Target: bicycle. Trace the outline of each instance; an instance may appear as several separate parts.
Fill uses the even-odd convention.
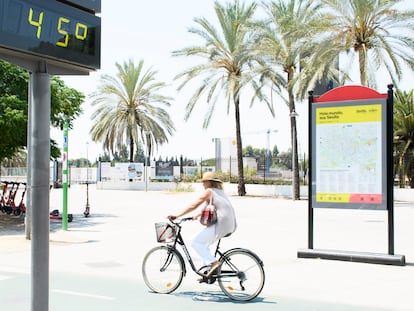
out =
[[[142,273],[145,284],[155,293],[169,294],[175,291],[180,285],[187,271],[183,256],[177,248],[177,244],[180,245],[193,271],[201,277],[200,283],[214,284],[217,281],[222,292],[228,297],[233,300],[242,301],[249,301],[257,297],[261,292],[264,286],[265,280],[265,275],[262,260],[253,252],[247,249],[241,248],[234,248],[221,253],[220,248],[220,244],[221,240],[218,241],[215,252],[215,256],[221,264],[208,278],[207,276],[208,266],[204,266],[199,269],[196,268],[189,252],[186,246],[181,233],[183,222],[193,219],[190,217],[174,221],[170,219],[170,223],[156,223],[157,242],[166,244],[153,248],[145,255],[142,265]]]

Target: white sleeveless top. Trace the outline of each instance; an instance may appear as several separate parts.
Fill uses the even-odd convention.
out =
[[[235,212],[231,203],[226,195],[225,195],[223,190],[215,188],[210,188],[212,191],[212,204],[216,207],[217,213],[217,223],[215,224],[215,228],[216,238],[220,239],[229,234],[233,233],[236,229],[237,225],[236,221]]]

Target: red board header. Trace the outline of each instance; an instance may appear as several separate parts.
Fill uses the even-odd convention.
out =
[[[313,99],[313,103],[330,102],[337,102],[351,100],[381,99],[388,97],[387,93],[383,94],[379,93],[376,91],[368,87],[355,85],[351,85],[345,86],[335,88],[325,93],[321,96]]]

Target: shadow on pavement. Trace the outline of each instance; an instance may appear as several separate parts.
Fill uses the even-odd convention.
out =
[[[184,292],[179,292],[172,295],[179,297],[189,298],[195,301],[205,301],[225,303],[242,304],[250,304],[254,305],[261,304],[278,304],[273,301],[268,301],[261,297],[260,296],[250,301],[239,301],[233,300],[228,297],[223,293],[218,291],[199,292],[193,291],[188,291]]]
[[[0,235],[19,235],[24,234],[25,230],[24,216],[17,216],[9,215],[2,213],[0,213]]]
[[[4,236],[6,235],[10,236],[23,235],[25,232],[25,216],[17,216],[0,213],[0,236]],[[110,214],[93,214],[86,218],[83,214],[73,214],[73,221],[68,223],[68,227],[72,230],[77,230],[88,229],[92,228],[97,225],[104,223],[104,219],[117,217],[116,215]],[[54,232],[58,231],[62,229],[62,220],[54,220],[50,219],[50,232]]]

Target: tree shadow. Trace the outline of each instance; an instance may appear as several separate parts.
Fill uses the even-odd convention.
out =
[[[82,214],[73,214],[73,220],[67,224],[70,230],[79,231],[93,229],[93,227],[104,223],[106,221],[103,219],[119,217],[113,214],[92,214],[86,217]],[[25,234],[25,219],[24,215],[17,216],[0,213],[0,236],[16,236]],[[50,232],[52,233],[58,231],[62,229],[62,219],[50,219]]]
[[[104,219],[119,217],[113,214],[92,214],[87,217],[84,216],[84,214],[72,214],[74,219],[70,222],[68,222],[68,228],[72,231],[76,231],[89,230],[95,226],[105,223]],[[58,231],[62,229],[62,220],[54,220],[50,219],[50,232],[54,232]]]
[[[0,234],[1,236],[6,235],[20,235],[24,234],[25,230],[25,225],[24,216],[18,216],[10,215],[3,213],[0,212]]]

